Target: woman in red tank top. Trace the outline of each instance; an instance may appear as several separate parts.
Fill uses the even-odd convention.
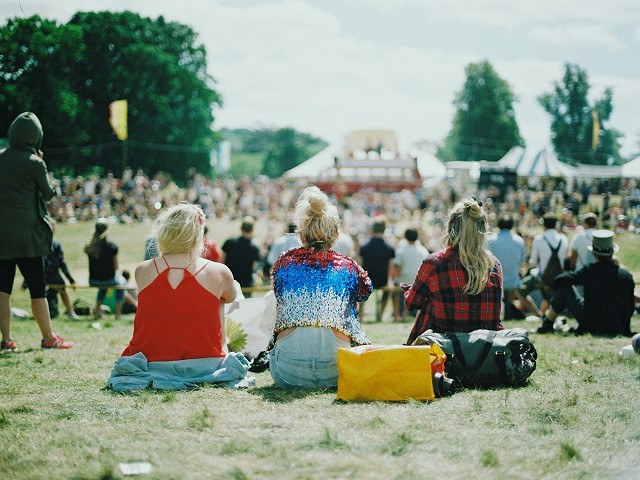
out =
[[[156,221],[155,230],[160,256],[143,262],[136,268],[135,277],[139,291],[137,312],[135,317],[133,337],[121,356],[125,357],[143,353],[148,362],[169,361],[218,357],[225,357],[227,352],[224,330],[224,304],[233,301],[236,296],[233,275],[224,264],[213,262],[200,257],[203,247],[205,216],[200,208],[191,204],[179,204],[163,212]]]

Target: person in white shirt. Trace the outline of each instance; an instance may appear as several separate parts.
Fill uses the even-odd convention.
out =
[[[531,269],[529,275],[524,279],[520,288],[521,302],[526,310],[533,310],[539,317],[548,307],[548,303],[553,294],[552,286],[544,283],[542,277],[548,264],[552,254],[552,249],[558,249],[558,256],[561,262],[566,258],[568,250],[569,244],[567,237],[556,229],[557,221],[556,215],[552,213],[546,213],[543,218],[543,224],[544,232],[535,236],[532,243],[531,253],[528,261],[529,267],[538,267]],[[534,291],[540,289],[543,299],[540,309],[531,298],[530,294]]]
[[[296,223],[290,223],[287,228],[287,232],[276,239],[269,249],[266,260],[268,267],[267,275],[270,275],[272,266],[273,266],[280,255],[288,250],[302,246],[302,243],[296,231]]]
[[[524,262],[526,253],[525,242],[523,238],[513,231],[514,223],[513,217],[508,213],[502,215],[498,221],[499,232],[490,234],[486,240],[486,246],[500,262],[502,266],[503,276],[503,286],[504,294],[503,299],[505,319],[523,318],[523,312],[519,312],[513,303],[516,301],[521,301],[519,291],[522,282],[520,274],[520,270]]]
[[[341,230],[339,234],[338,238],[333,246],[333,250],[338,253],[340,253],[349,257],[354,258],[355,256],[355,244],[351,236],[347,233]]]
[[[396,276],[395,281],[396,285],[403,283],[411,285],[416,277],[424,259],[429,255],[429,251],[418,242],[418,233],[416,229],[412,228],[405,229],[404,237],[407,242],[401,242],[396,249],[396,256],[394,260]],[[404,292],[397,292],[398,300],[394,306],[394,321],[404,321],[407,312],[404,308]],[[415,314],[415,312],[409,312],[409,315]]]
[[[597,216],[593,213],[588,213],[584,216],[583,223],[583,230],[575,235],[572,240],[569,249],[569,265],[571,270],[577,270],[589,264],[595,263],[595,258],[592,252],[589,248],[592,243],[593,233],[596,229],[597,225]]]

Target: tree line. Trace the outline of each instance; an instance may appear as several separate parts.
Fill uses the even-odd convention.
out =
[[[252,130],[246,129],[213,131],[214,112],[223,106],[221,95],[215,90],[215,79],[208,73],[206,50],[191,27],[160,17],[153,19],[126,12],[78,12],[65,25],[36,16],[10,19],[0,29],[0,116],[0,132],[6,132],[11,121],[22,111],[31,110],[38,114],[45,128],[44,147],[50,167],[80,174],[94,168],[119,174],[125,165],[152,174],[161,170],[181,181],[191,172],[211,173],[211,152],[224,137],[231,140],[232,150],[253,159],[235,173],[261,173],[274,178],[297,165],[326,144],[322,140],[289,128]],[[465,83],[453,102],[456,111],[450,132],[436,152],[442,160],[498,160],[514,145],[523,145],[513,107],[517,99],[508,83],[500,78],[488,60],[467,65]],[[577,65],[566,64],[564,77],[554,85],[553,91],[540,95],[538,101],[551,118],[552,141],[560,159],[570,163],[603,164],[610,162],[621,163],[619,144],[621,133],[606,126],[612,111],[613,91],[608,87],[601,98],[592,103],[588,101],[589,85],[587,73]],[[109,123],[109,105],[120,98],[128,101],[128,138],[124,143],[117,139]]]

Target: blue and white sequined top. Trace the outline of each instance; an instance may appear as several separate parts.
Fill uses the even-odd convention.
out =
[[[357,303],[366,300],[372,292],[372,284],[366,272],[351,258],[333,251],[320,250],[306,247],[300,247],[288,251],[282,254],[275,263],[272,276],[274,291],[277,302],[274,335],[270,347],[272,347],[276,334],[286,328],[308,326],[333,328],[349,336],[354,344],[370,344],[357,318],[356,312]]]

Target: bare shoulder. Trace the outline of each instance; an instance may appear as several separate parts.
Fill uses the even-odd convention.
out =
[[[205,260],[203,261],[208,263],[203,267],[198,267],[202,269],[199,275],[201,284],[219,298],[223,296],[227,297],[230,290],[233,290],[233,275],[227,266],[221,263]]]
[[[135,279],[139,290],[141,290],[149,284],[154,279],[157,274],[153,259],[144,261],[137,266],[134,273]]]

